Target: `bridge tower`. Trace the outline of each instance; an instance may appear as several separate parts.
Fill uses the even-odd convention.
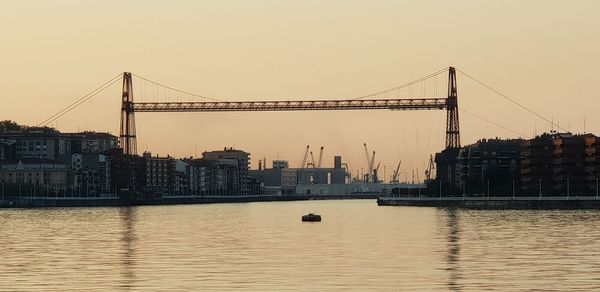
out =
[[[123,72],[122,99],[120,129],[120,140],[119,138],[120,145],[126,155],[133,155],[137,154],[136,129],[134,111],[132,76],[130,72]]]
[[[449,70],[448,88],[447,109],[446,139],[446,149],[457,149],[461,147],[460,138],[458,104],[457,95],[457,91],[456,72],[454,67],[450,67]]]

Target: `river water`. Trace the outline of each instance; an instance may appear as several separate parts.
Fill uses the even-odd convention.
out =
[[[217,291],[245,290],[252,291],[476,291],[486,290],[507,291],[553,290],[588,291],[600,290],[600,211],[489,211],[404,207],[379,207],[374,200],[349,200],[345,201],[316,201],[134,207],[128,208],[81,208],[0,210],[0,291],[67,291],[71,290],[126,291],[172,290]],[[300,216],[309,212],[316,212],[324,216],[321,223],[301,223]]]

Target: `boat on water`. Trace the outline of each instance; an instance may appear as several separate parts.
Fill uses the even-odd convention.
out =
[[[317,214],[310,213],[306,215],[303,215],[302,217],[302,221],[305,222],[320,222],[321,220],[321,216]]]

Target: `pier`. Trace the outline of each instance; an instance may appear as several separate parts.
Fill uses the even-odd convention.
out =
[[[501,197],[382,197],[378,198],[377,202],[379,206],[403,206],[426,207],[459,208],[480,209],[600,209],[600,200],[598,196],[548,196],[506,197]]]

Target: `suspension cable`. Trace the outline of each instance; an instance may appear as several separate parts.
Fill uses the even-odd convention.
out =
[[[428,75],[398,86],[388,89],[374,93],[362,96],[353,99],[363,99],[372,97],[383,94],[410,86],[424,81],[430,78],[435,77],[447,71],[448,71],[449,67],[445,67],[445,68],[439,70],[433,73]]]
[[[186,94],[190,96],[202,99],[206,99],[214,101],[220,101],[218,102],[224,101],[218,99],[205,96],[192,93],[184,91],[162,84],[158,82],[153,81],[138,75],[132,73],[132,75],[147,82],[151,83],[155,85],[160,86],[165,88],[179,93]]]
[[[493,88],[489,85],[472,76],[461,70],[457,68],[456,70],[460,72],[465,76],[488,89],[507,100],[541,119],[562,130],[563,131],[568,132],[567,130],[552,121],[548,119],[522,104]]]
[[[481,116],[474,113],[468,111],[463,108],[459,108],[459,111],[463,112],[477,118],[494,125],[503,129],[511,132],[520,136],[521,137],[526,137],[528,136],[524,134],[509,128],[493,121]]]
[[[67,113],[89,100],[118,81],[122,79],[122,73],[120,73],[108,81],[104,83],[92,91],[65,107],[56,113],[49,117],[43,121],[37,124],[37,127],[44,126],[49,124],[62,116]]]

